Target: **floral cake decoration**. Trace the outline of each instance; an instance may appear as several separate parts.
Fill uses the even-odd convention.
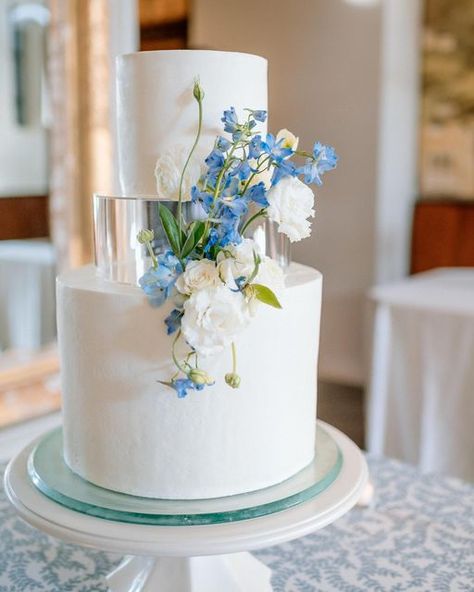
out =
[[[275,223],[280,231],[293,243],[310,236],[315,196],[309,184],[322,185],[323,174],[336,167],[338,157],[332,147],[316,142],[311,152],[299,149],[299,138],[284,128],[275,135],[269,133],[264,136],[258,131],[258,124],[266,121],[267,111],[246,109],[246,118],[240,122],[234,107],[225,110],[222,117],[223,133],[216,138],[211,152],[202,163],[197,155],[202,128],[204,93],[199,81],[195,81],[192,92],[198,108],[196,137],[190,151],[176,150],[159,158],[155,172],[159,197],[175,193],[177,198],[176,216],[163,202],[158,202],[159,216],[170,248],[157,256],[153,250],[154,230],[142,229],[136,238],[148,251],[152,265],[138,281],[152,306],[159,307],[171,298],[173,307],[165,322],[167,335],[172,336],[171,355],[177,372],[168,380],[160,382],[174,389],[179,397],[184,397],[192,390],[200,390],[216,382],[200,365],[200,361],[230,348],[232,364],[231,371],[225,375],[225,381],[231,388],[238,388],[242,380],[237,371],[237,356],[235,339],[252,320],[261,304],[281,309],[279,294],[284,286],[284,274],[279,265],[262,252],[257,242],[246,236],[255,221],[265,218]],[[190,199],[199,215],[194,220],[185,220],[182,204]],[[186,350],[184,355],[178,353],[184,343]],[[181,164],[180,174],[176,174],[177,162]]]

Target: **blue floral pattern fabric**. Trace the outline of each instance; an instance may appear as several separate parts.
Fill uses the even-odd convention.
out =
[[[474,487],[460,481],[432,475],[421,475],[413,468],[395,461],[369,458],[370,471],[375,488],[375,498],[372,507],[354,509],[332,525],[309,536],[254,553],[273,570],[272,584],[275,592],[333,592],[402,592],[407,591],[440,592],[461,592],[474,591]],[[65,544],[35,530],[19,519],[1,491],[0,496],[0,592],[107,592],[103,577],[118,563],[119,557],[110,554]]]

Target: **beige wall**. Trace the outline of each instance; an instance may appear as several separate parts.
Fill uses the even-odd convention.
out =
[[[320,373],[323,378],[356,383],[361,382],[363,374],[362,321],[365,291],[372,281],[374,254],[373,250],[376,189],[377,119],[380,78],[379,64],[381,12],[379,7],[358,8],[340,0],[300,0],[293,2],[274,0],[229,2],[220,0],[194,0],[191,37],[192,44],[221,49],[240,50],[261,54],[269,59],[270,127],[275,131],[285,126],[300,136],[303,146],[311,146],[316,138],[335,146],[341,158],[339,170],[326,176],[325,186],[317,192],[317,216],[312,237],[293,248],[293,259],[318,267],[324,275],[324,293]]]

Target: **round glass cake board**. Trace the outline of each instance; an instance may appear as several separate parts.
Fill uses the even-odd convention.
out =
[[[249,519],[267,515],[290,508],[314,498],[330,486],[339,474],[344,460],[338,446],[330,434],[318,425],[316,436],[316,453],[312,463],[288,480],[273,486],[253,492],[220,498],[197,500],[167,500],[138,497],[120,493],[99,487],[81,478],[69,469],[63,459],[62,429],[58,428],[45,434],[32,451],[28,460],[28,474],[35,486],[46,496],[65,507],[88,515],[118,522],[165,526],[182,526],[216,524]]]

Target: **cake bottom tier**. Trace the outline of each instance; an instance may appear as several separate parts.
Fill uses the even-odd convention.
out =
[[[240,389],[231,389],[222,378],[231,368],[231,352],[225,352],[202,365],[216,378],[216,384],[199,392],[191,391],[185,399],[178,399],[174,391],[157,381],[170,379],[174,371],[170,358],[171,338],[165,335],[163,322],[170,309],[166,305],[159,309],[151,308],[138,288],[104,281],[97,277],[93,267],[89,266],[67,273],[58,279],[58,323],[63,399],[65,461],[74,472],[89,481],[103,487],[132,495],[169,499],[194,499],[220,497],[264,488],[287,479],[310,463],[314,456],[317,364],[322,277],[317,270],[294,264],[287,273],[285,290],[281,297],[282,311],[261,305],[255,317],[237,341],[238,370],[242,380]]]

